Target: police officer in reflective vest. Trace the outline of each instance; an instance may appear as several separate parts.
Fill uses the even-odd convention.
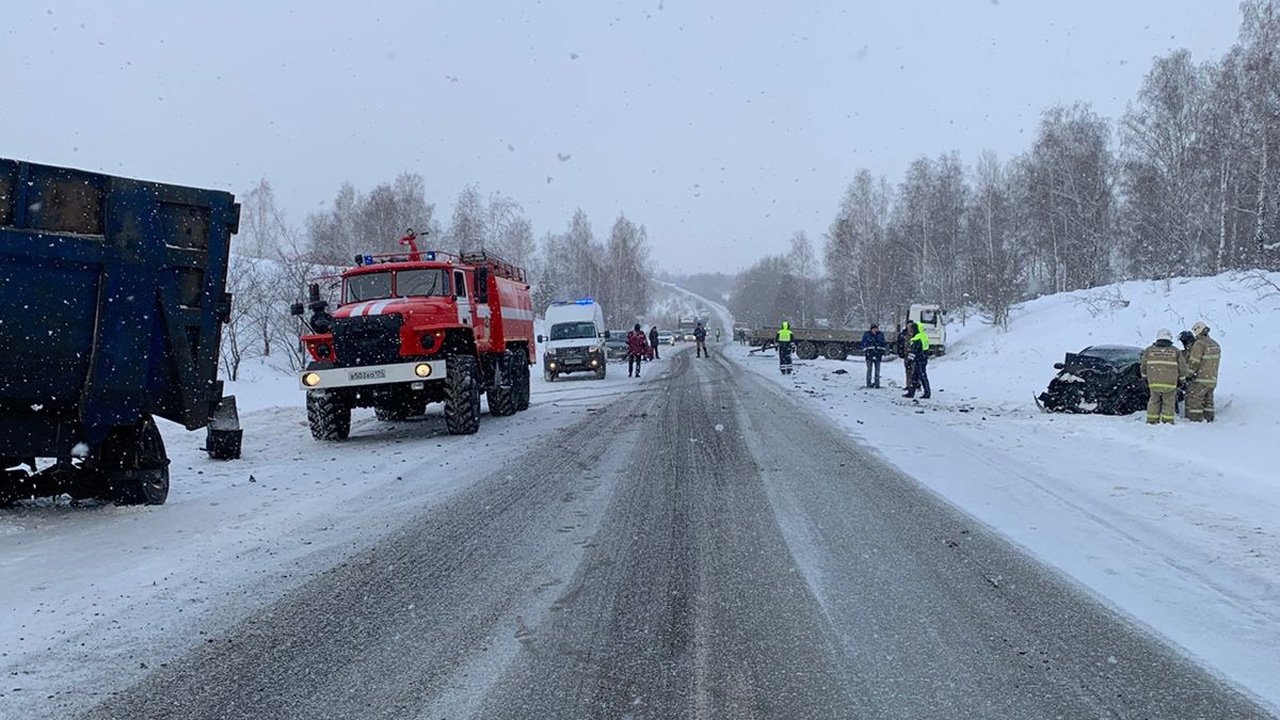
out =
[[[791,363],[791,357],[792,331],[790,330],[788,321],[782,321],[780,330],[777,333],[777,342],[779,354],[780,365],[787,365]]]
[[[931,395],[930,383],[927,374],[927,365],[929,354],[929,341],[926,333],[920,323],[909,321],[906,326],[912,334],[908,351],[913,364],[913,372],[912,383],[903,397],[914,398],[917,389],[924,390],[921,399],[929,399]]]

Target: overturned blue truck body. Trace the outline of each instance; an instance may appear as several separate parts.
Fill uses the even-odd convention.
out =
[[[224,400],[217,374],[221,330],[228,317],[231,299],[225,292],[231,236],[237,231],[239,207],[229,193],[161,184],[0,158],[0,474],[0,501],[67,493],[75,497],[101,497],[122,504],[161,504],[168,494],[168,459],[154,417],[164,418],[192,430],[209,427],[206,449],[216,458],[239,457],[240,435],[233,397]]]

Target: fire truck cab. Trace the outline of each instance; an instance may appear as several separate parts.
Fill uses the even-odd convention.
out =
[[[530,397],[530,365],[535,359],[533,313],[525,270],[486,252],[457,254],[417,250],[412,232],[400,241],[412,249],[406,254],[357,256],[355,266],[340,274],[340,295],[334,308],[321,296],[319,283],[310,284],[308,304],[294,303],[292,313],[305,318],[307,333],[300,337],[309,360],[298,379],[307,396],[308,420],[313,437],[319,440],[341,440],[349,436],[352,407],[373,407],[379,420],[393,421],[424,413],[427,403],[442,402],[447,429],[452,434],[470,434],[478,431],[481,394],[486,396],[490,414],[503,417],[528,408]]]

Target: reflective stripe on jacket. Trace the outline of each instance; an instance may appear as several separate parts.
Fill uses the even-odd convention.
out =
[[[1175,390],[1178,383],[1187,373],[1187,367],[1180,353],[1173,347],[1171,341],[1160,340],[1143,351],[1140,362],[1140,371],[1150,390]]]

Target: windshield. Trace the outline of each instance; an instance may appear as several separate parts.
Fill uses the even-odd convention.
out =
[[[571,322],[569,323],[559,323],[552,326],[550,333],[550,337],[551,341],[573,339],[588,339],[595,338],[597,333],[593,322]]]
[[[1092,346],[1082,351],[1080,355],[1088,357],[1094,357],[1102,360],[1111,366],[1123,366],[1138,362],[1141,355],[1141,350],[1135,347],[1123,346]]]
[[[416,270],[403,270],[396,272],[396,296],[401,297],[426,296],[445,296],[449,295],[448,276],[444,269],[433,268]]]
[[[343,303],[350,303],[391,297],[391,272],[376,272],[349,276],[344,280],[344,290]]]

